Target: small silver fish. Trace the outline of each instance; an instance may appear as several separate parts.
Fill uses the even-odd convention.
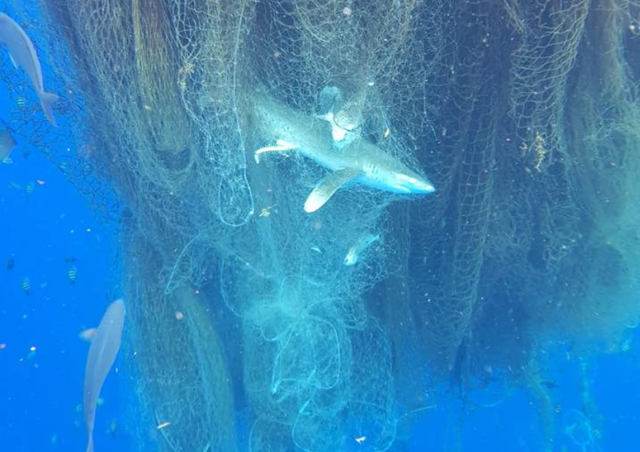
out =
[[[125,316],[125,308],[123,300],[117,300],[108,307],[92,340],[87,360],[85,374],[83,407],[84,417],[88,438],[87,452],[93,452],[93,433],[95,422],[96,409],[101,389],[111,368],[114,363],[121,344],[121,339]]]
[[[350,247],[344,259],[344,265],[349,266],[355,265],[358,261],[362,252],[363,252],[372,244],[380,239],[379,235],[367,234],[358,239],[355,244]]]

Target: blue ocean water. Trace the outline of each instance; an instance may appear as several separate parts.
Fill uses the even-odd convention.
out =
[[[0,239],[2,270],[0,274],[0,377],[0,451],[82,450],[85,446],[84,426],[80,409],[82,401],[82,383],[88,344],[77,336],[84,329],[96,326],[113,293],[112,276],[114,237],[114,226],[100,222],[77,191],[47,159],[41,151],[24,145],[18,137],[18,146],[12,154],[13,164],[2,164],[0,178],[0,217],[5,221],[5,232]],[[107,433],[111,421],[117,422],[120,410],[118,395],[118,375],[108,380],[105,387],[105,397],[96,432],[112,445],[110,450],[120,450],[127,443],[118,425],[112,434]],[[6,96],[7,86],[0,89],[1,118],[8,119],[11,107]],[[73,268],[77,268],[77,280],[72,284],[67,273]],[[1,64],[11,64],[3,51]],[[29,293],[23,287],[28,277]]]
[[[86,438],[81,409],[84,369],[89,343],[79,338],[80,331],[96,326],[109,303],[120,294],[117,281],[117,226],[103,220],[75,188],[47,158],[42,150],[25,145],[18,136],[19,145],[12,155],[13,164],[0,164],[0,216],[2,227],[0,238],[0,452],[84,451]],[[627,352],[586,358],[567,346],[550,349],[550,386],[554,396],[556,440],[553,451],[562,452],[629,452],[638,450],[637,432],[640,427],[640,338],[629,333]],[[543,451],[540,417],[529,392],[504,386],[497,382],[494,386],[470,394],[462,401],[453,390],[445,389],[431,400],[434,406],[420,415],[420,420],[407,433],[405,449],[412,452],[429,451]],[[137,444],[130,434],[135,429],[155,429],[154,420],[136,418],[129,407],[133,376],[117,362],[103,389],[95,431],[96,451],[154,450]],[[16,106],[9,101],[8,86],[0,86],[0,118],[8,120]],[[582,386],[585,379],[591,384],[591,399],[587,402]],[[0,64],[11,65],[5,52],[0,52]],[[71,283],[69,273],[72,268],[77,272],[77,279]],[[597,429],[591,416],[600,416],[601,426]],[[598,412],[590,412],[587,406],[592,402]],[[69,142],[69,152],[77,152]]]

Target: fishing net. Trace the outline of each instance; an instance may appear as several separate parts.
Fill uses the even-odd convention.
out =
[[[128,334],[132,349],[126,360],[143,376],[144,380],[135,379],[133,384],[138,391],[142,413],[150,417],[136,427],[142,449],[147,449],[153,440],[157,450],[165,451],[198,450],[222,450],[233,451],[236,447],[235,428],[229,420],[234,417],[234,403],[230,376],[221,339],[216,330],[216,313],[206,309],[199,299],[202,295],[182,287],[176,288],[170,296],[165,295],[159,281],[158,265],[160,261],[157,250],[144,236],[131,234],[126,249],[131,251],[127,258],[137,261],[124,263],[129,272],[124,284],[126,292],[137,301],[128,307],[128,322],[135,327],[129,329]],[[157,430],[148,427],[169,422],[171,428]],[[138,281],[147,281],[144,286]]]
[[[394,441],[397,415],[394,403],[390,348],[384,327],[365,308],[363,295],[385,276],[385,240],[377,240],[358,257],[358,265],[348,268],[343,265],[347,251],[364,236],[383,237],[385,207],[394,197],[359,187],[338,192],[320,212],[309,216],[302,209],[306,196],[325,173],[316,163],[296,155],[268,155],[257,166],[251,154],[270,138],[255,132],[265,129],[257,112],[280,108],[312,124],[323,124],[316,117],[324,87],[336,86],[361,120],[359,135],[414,168],[419,168],[412,151],[418,139],[402,134],[411,119],[392,120],[407,95],[398,96],[393,86],[411,60],[401,55],[410,50],[418,9],[415,3],[382,5],[366,9],[334,3],[319,5],[312,2],[141,2],[42,2],[51,33],[63,47],[52,44],[51,55],[66,55],[52,64],[63,84],[83,104],[74,112],[85,124],[92,151],[83,156],[115,187],[129,218],[124,234],[126,290],[134,307],[131,317],[131,348],[140,351],[132,362],[141,376],[140,391],[149,416],[181,425],[156,440],[166,450],[231,450],[232,402],[236,397],[252,411],[250,446],[253,450],[279,449],[332,450],[351,443],[363,450],[386,450]],[[242,360],[234,359],[231,367],[241,366],[243,378],[232,388],[214,383],[219,379],[226,381],[225,347],[216,348],[216,329],[206,313],[225,308],[239,317]],[[360,447],[354,439],[364,435],[369,439]],[[190,300],[196,290],[200,310]],[[184,321],[176,322],[175,311],[183,312]],[[65,74],[68,60],[75,70]]]
[[[622,251],[616,243],[636,240],[632,226],[638,221],[632,184],[638,169],[634,124],[638,119],[635,62],[629,56],[636,46],[632,38],[638,6],[626,1],[507,2],[463,2],[452,8],[449,41],[451,48],[446,89],[439,88],[447,102],[434,120],[438,153],[424,162],[440,191],[423,207],[412,211],[410,275],[414,289],[413,306],[422,348],[439,368],[474,378],[492,377],[490,370],[502,366],[516,370],[525,368],[536,346],[558,335],[574,340],[614,338],[624,324],[635,324],[638,314],[638,257],[634,247]]]
[[[638,5],[628,0],[474,0],[372,1],[43,0],[15,6],[21,23],[32,24],[37,47],[48,54],[55,81],[50,89],[61,94],[60,129],[47,135],[39,112],[14,113],[14,121],[35,117],[33,137],[51,136],[50,156],[101,210],[111,211],[109,186],[116,192],[123,232],[126,290],[131,305],[130,342],[147,422],[172,421],[172,430],[162,430],[156,440],[161,450],[233,451],[236,446],[234,411],[245,409],[251,414],[246,446],[252,451],[384,451],[402,439],[399,428],[408,412],[424,408],[426,389],[452,374],[463,389],[496,377],[521,381],[547,340],[559,337],[575,341],[610,340],[639,316],[638,177],[638,58]],[[331,144],[331,125],[315,116],[338,104],[349,133],[429,176],[437,193],[402,203],[401,197],[355,184],[340,190],[313,215],[303,212],[304,200],[328,171],[297,152],[271,152],[254,159],[255,150],[276,145],[270,128],[279,117],[293,122],[301,134]],[[2,79],[11,82],[13,96],[30,91],[17,74],[3,67]],[[349,249],[373,236],[352,267],[343,264]],[[73,139],[77,152],[53,146],[55,139]]]

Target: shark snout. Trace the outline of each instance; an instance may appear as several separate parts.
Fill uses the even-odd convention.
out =
[[[396,174],[396,187],[402,191],[413,194],[429,194],[435,192],[435,186],[428,180],[416,175],[408,175],[399,173],[401,174]]]

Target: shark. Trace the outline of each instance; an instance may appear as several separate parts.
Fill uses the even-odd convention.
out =
[[[341,149],[335,148],[331,130],[326,121],[315,116],[305,114],[285,105],[280,104],[262,93],[257,93],[253,101],[253,108],[258,136],[275,144],[256,149],[254,156],[257,164],[265,154],[288,152],[298,152],[330,171],[314,188],[304,203],[304,212],[311,213],[323,207],[340,188],[348,184],[356,183],[387,192],[411,195],[426,195],[435,191],[435,187],[427,177],[411,169],[401,161],[363,137],[358,137]]]
[[[0,13],[0,43],[6,46],[9,52],[10,58],[16,69],[22,67],[32,82],[37,95],[40,101],[42,109],[47,119],[53,126],[57,126],[52,110],[52,105],[59,100],[58,95],[44,91],[42,69],[34,45],[23,29],[11,18],[4,13]]]
[[[96,411],[101,390],[104,383],[114,363],[120,347],[125,317],[125,303],[120,299],[110,304],[92,338],[85,369],[83,408],[88,440],[86,452],[94,452],[93,432],[95,423]]]

